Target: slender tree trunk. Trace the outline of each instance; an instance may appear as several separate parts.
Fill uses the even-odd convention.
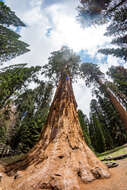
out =
[[[10,167],[7,174],[12,174],[12,170],[13,171],[17,172],[15,179],[11,182],[9,187],[5,186],[4,177],[3,180],[3,184],[4,190],[47,190],[45,189],[54,190],[81,190],[80,185],[82,183],[87,183],[92,181],[97,178],[106,178],[110,177],[107,166],[102,163],[94,154],[87,145],[84,140],[80,125],[78,118],[78,114],[76,108],[76,103],[72,88],[71,79],[67,78],[66,79],[62,78],[59,83],[53,102],[51,106],[47,121],[43,130],[39,141],[28,155],[26,159],[18,163],[15,163],[15,166]]]
[[[127,130],[127,112],[126,111],[117,99],[111,90],[111,89],[106,87],[106,84],[105,86],[101,79],[97,79],[98,82],[100,86],[104,86],[103,85],[107,88],[105,88],[108,95],[109,95],[110,99],[116,110],[119,114],[120,118],[123,123],[126,130]]]

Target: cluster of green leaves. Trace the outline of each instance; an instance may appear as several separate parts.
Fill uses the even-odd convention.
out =
[[[11,9],[2,2],[0,0],[0,61],[3,62],[4,62],[11,59],[16,57],[17,56],[21,55],[29,51],[29,49],[27,48],[29,45],[25,43],[24,42],[19,40],[20,36],[20,35],[15,32],[9,28],[11,27],[9,26],[20,27],[25,27],[25,25],[15,14]]]

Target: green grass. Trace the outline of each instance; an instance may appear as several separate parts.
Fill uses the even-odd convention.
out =
[[[122,145],[124,146],[120,146],[113,149],[105,152],[103,153],[98,153],[97,156],[99,159],[103,159],[109,157],[110,156],[114,157],[119,156],[123,154],[127,154],[127,145]]]
[[[108,157],[110,156],[114,157],[119,156],[123,154],[127,154],[127,143],[126,145],[120,146],[108,151],[102,153],[98,153],[96,154],[99,159],[103,159]],[[1,163],[7,165],[5,164],[10,164],[19,160],[25,156],[25,154],[19,154],[21,155],[17,155],[8,157],[0,158],[0,161]]]
[[[8,164],[10,164],[19,160],[25,156],[25,154],[21,154],[19,155],[18,155],[7,157],[0,158],[0,162],[5,165]]]

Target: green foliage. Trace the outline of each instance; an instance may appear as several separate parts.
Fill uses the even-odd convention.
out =
[[[125,67],[119,66],[118,67],[112,66],[113,67],[109,68],[109,70],[107,74],[112,78],[119,91],[120,91],[127,96],[127,69],[123,68]]]
[[[116,147],[117,146],[119,146],[125,143],[127,139],[127,135],[124,127],[122,122],[119,117],[119,115],[112,104],[112,103],[109,98],[105,96],[105,98],[99,97],[99,100],[98,100],[102,110],[103,110],[103,112],[107,126],[113,141],[113,145]]]
[[[83,79],[85,80],[87,86],[88,84],[88,86],[92,83],[90,82],[94,82],[96,83],[99,77],[100,78],[104,76],[104,75],[99,69],[98,65],[90,63],[83,63],[82,65],[81,63],[80,70],[81,74]]]
[[[17,107],[17,117],[16,124],[12,131],[11,132],[11,138],[9,144],[11,145],[12,149],[17,150],[22,152],[26,152],[33,147],[38,140],[40,136],[40,133],[45,122],[47,118],[49,109],[49,104],[51,100],[52,90],[53,87],[51,83],[45,83],[41,81],[38,87],[37,87],[33,90],[30,89],[26,91],[22,94],[16,99],[15,103]]]
[[[104,151],[112,148],[113,146],[112,139],[108,130],[107,129],[106,123],[101,109],[99,105],[98,104],[97,100],[93,99],[92,101],[91,99],[90,114],[90,134],[92,145],[94,148],[96,152],[104,152]]]
[[[125,6],[118,6],[117,9],[114,10],[114,14],[113,14],[111,23],[107,28],[107,32],[104,34],[107,36],[113,36],[115,37],[112,41],[111,43],[113,44],[117,44],[118,48],[111,48],[101,49],[97,52],[107,55],[112,55],[120,58],[125,60],[126,62],[127,58],[127,42],[126,38],[127,22],[127,7]],[[117,35],[117,39],[116,37]]]
[[[104,151],[112,149],[114,147],[116,147],[126,143],[127,137],[127,136],[126,132],[117,112],[115,110],[111,102],[108,97],[106,97],[98,96],[98,103],[97,100],[92,100],[91,103],[90,122],[90,136],[92,144],[96,152],[104,152]]]
[[[119,57],[125,60],[126,62],[127,58],[127,49],[125,48],[115,48],[117,49],[113,48],[108,48],[104,49],[101,49],[97,52],[102,53],[106,55],[113,55],[119,58]]]
[[[5,3],[0,1],[0,24],[6,24],[8,26],[12,25],[17,27],[20,26],[25,26],[25,24],[17,17],[13,11],[11,11],[11,10],[7,5],[6,7]]]
[[[29,49],[27,49],[28,46],[29,45],[17,39],[20,37],[16,32],[15,34],[15,32],[0,25],[0,61],[3,62],[4,62],[11,59],[15,58],[15,57],[23,54],[29,51]]]
[[[123,68],[125,67],[120,66],[116,67],[112,66],[111,69],[110,67],[107,73],[113,80],[112,84],[110,81],[110,83],[108,82],[107,84],[109,87],[115,94],[119,99],[120,103],[123,105],[126,110],[127,110],[127,69]]]
[[[127,44],[127,35],[125,35],[116,39],[112,40],[112,44],[115,44],[123,46],[123,45]]]
[[[10,8],[5,5],[3,1],[2,3],[0,0],[0,61],[1,63],[14,58],[17,56],[21,55],[29,51],[29,49],[27,48],[29,45],[19,40],[20,36],[20,35],[13,31],[9,28],[10,25],[16,27],[24,27],[25,25],[15,14],[14,12],[10,10]]]
[[[26,64],[18,64],[20,65],[11,66],[7,68],[4,68],[0,73],[0,108],[2,108],[7,102],[12,95],[16,95],[14,94],[19,90],[24,86],[25,86],[26,82],[29,82],[35,78],[35,73],[36,73],[42,68],[37,66],[35,67],[29,67],[31,68],[26,67]]]
[[[95,86],[100,89],[98,90],[100,91],[94,90],[94,93],[96,93],[98,101],[97,103],[97,100],[92,100],[91,103],[90,119],[89,130],[90,137],[92,145],[92,146],[96,152],[102,152],[110,149],[113,147],[118,146],[125,143],[127,138],[127,134],[126,133],[123,125],[119,117],[119,115],[115,109],[113,105],[107,90],[107,83],[103,83],[101,79],[103,77],[103,73],[100,71],[98,66],[94,64],[90,63],[83,63],[81,66],[82,77],[84,78],[87,85],[90,85],[91,82],[94,82],[94,84],[100,84]]]
[[[72,50],[65,46],[60,49],[60,50],[52,52],[51,55],[51,57],[49,57],[49,62],[42,68],[44,69],[43,73],[45,73],[46,77],[47,77],[52,80],[56,82],[57,83],[60,78],[64,75],[66,76],[70,76],[72,78],[79,74],[79,69],[80,57],[75,54]]]
[[[92,144],[91,146],[91,141],[89,131],[89,121],[86,115],[85,116],[81,110],[78,110],[78,114],[80,125],[82,129],[85,140],[85,141],[90,148],[93,149]]]

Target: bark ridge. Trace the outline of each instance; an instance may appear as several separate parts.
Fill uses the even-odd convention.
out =
[[[107,178],[111,176],[106,165],[103,164],[94,154],[86,144],[84,140],[83,135],[78,118],[78,114],[76,108],[77,106],[73,92],[72,86],[71,79],[64,79],[63,77],[60,81],[53,101],[50,110],[46,124],[41,133],[40,139],[33,149],[28,154],[26,158],[19,162],[14,165],[10,166],[6,171],[10,177],[10,184],[9,188],[5,184],[4,177],[2,183],[4,187],[4,190],[29,190],[47,190],[45,189],[54,190],[81,190],[80,184],[84,183],[88,183],[96,179],[101,178]]]

